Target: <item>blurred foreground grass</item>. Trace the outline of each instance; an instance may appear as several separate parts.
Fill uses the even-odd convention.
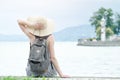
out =
[[[52,78],[38,77],[36,78],[32,77],[20,76],[2,76],[1,75],[0,80],[120,80],[120,77],[77,77],[71,78],[73,77],[69,78],[62,78],[58,77]]]
[[[2,76],[1,75],[0,80],[50,80],[48,78],[42,77],[43,78],[40,77],[36,78],[32,77],[28,77],[22,76],[21,77],[17,76]]]

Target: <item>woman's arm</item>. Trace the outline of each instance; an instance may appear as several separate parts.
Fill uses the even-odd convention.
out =
[[[60,68],[57,60],[55,56],[54,47],[54,38],[52,34],[48,39],[48,44],[51,57],[50,58],[57,71],[61,78],[62,77],[69,77],[67,75],[63,75],[63,74]]]
[[[29,32],[26,27],[26,26],[30,26],[33,25],[27,22],[28,21],[21,20],[17,20],[19,26],[24,33],[29,37],[30,41],[33,41],[34,39],[34,35]]]

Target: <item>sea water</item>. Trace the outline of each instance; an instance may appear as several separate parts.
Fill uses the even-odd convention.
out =
[[[82,76],[86,76],[103,77],[120,77],[120,47],[97,47],[81,46],[77,46],[77,42],[55,42],[55,55],[58,61],[60,67],[63,73],[68,75],[76,77]],[[25,71],[29,54],[29,42],[0,42],[0,76],[26,76],[26,72]]]

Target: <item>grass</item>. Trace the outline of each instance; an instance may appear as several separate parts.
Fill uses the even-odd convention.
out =
[[[53,78],[49,78],[41,77],[43,78],[40,77],[36,78],[32,77],[18,76],[2,76],[1,75],[0,80],[120,80],[120,77],[83,77],[69,78],[63,78],[57,77]]]
[[[0,80],[60,80],[60,79],[56,77],[57,78],[52,79],[54,78],[48,78],[42,77],[34,78],[36,77],[31,77],[19,76],[2,76],[1,75]]]
[[[5,77],[0,77],[0,80],[32,80],[32,78],[28,77],[21,77],[9,76],[3,76]]]
[[[4,77],[0,77],[0,80],[50,80],[44,77],[40,78],[39,76],[39,78],[29,77],[22,77],[10,76],[2,76]]]

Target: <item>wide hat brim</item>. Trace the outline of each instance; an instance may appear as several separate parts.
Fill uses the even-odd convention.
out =
[[[34,29],[34,26],[27,26],[27,30],[34,35],[39,36],[46,36],[53,33],[54,31],[55,24],[54,24],[53,20],[43,17],[29,17],[28,16],[27,21],[31,23],[35,23],[39,21],[40,22],[44,22],[45,26],[45,29],[41,30],[38,30]]]

